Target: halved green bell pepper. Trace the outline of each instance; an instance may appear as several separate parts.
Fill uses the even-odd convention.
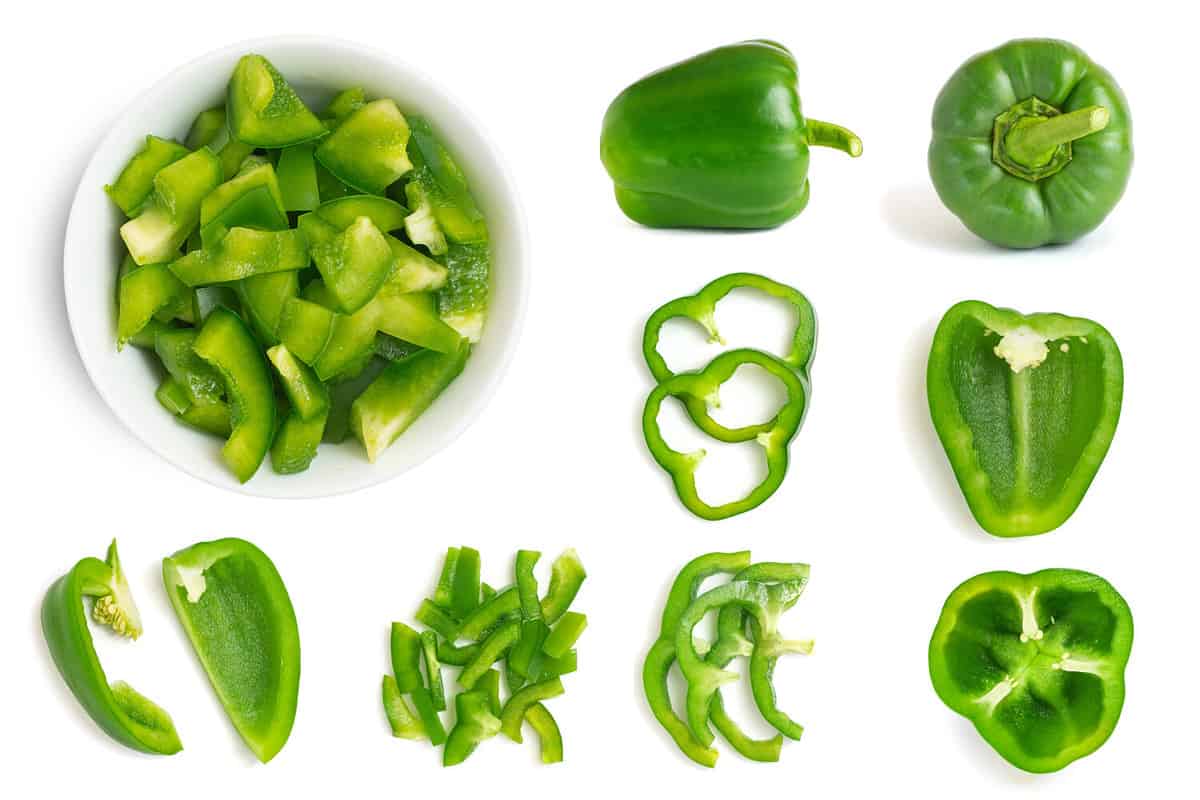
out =
[[[84,597],[92,598],[92,615],[97,623],[109,627],[119,635],[135,639],[142,633],[142,622],[120,564],[115,539],[109,547],[105,561],[90,557],[81,560],[50,587],[42,603],[41,620],[43,635],[55,664],[68,687],[90,716],[108,735],[125,746],[147,753],[169,755],[179,752],[182,747],[171,718],[165,711],[122,681],[109,684],[95,651],[84,608]]]
[[[300,644],[295,614],[285,586],[274,564],[259,548],[242,539],[228,538],[194,545],[163,559],[162,577],[171,603],[227,715],[249,748],[264,763],[270,761],[285,745],[295,719],[300,673]]]
[[[930,174],[941,201],[976,235],[997,244],[1018,249],[1073,241],[1099,226],[1120,200],[1130,174],[1133,159],[1130,110],[1114,78],[1071,43],[1046,39],[1016,40],[971,58],[953,74],[938,96],[933,113],[933,134],[928,156]]]
[[[393,100],[385,98],[370,102],[357,109],[342,121],[330,136],[321,142],[316,151],[316,157],[333,175],[348,185],[368,194],[379,194],[413,167],[406,152],[410,131],[406,120]]]
[[[1051,569],[1025,575],[1008,572],[987,572],[962,583],[947,599],[929,645],[929,673],[938,696],[953,710],[971,720],[982,737],[1004,758],[1022,770],[1039,773],[1056,771],[1099,748],[1115,730],[1125,697],[1124,672],[1133,641],[1133,619],[1127,603],[1107,581],[1089,573],[1067,569]]]
[[[279,148],[291,146],[325,136],[327,131],[323,123],[311,112],[284,78],[267,59],[260,55],[248,54],[239,60],[228,86],[227,109],[230,131],[236,140],[257,147]]]
[[[965,301],[949,309],[935,332],[927,369],[927,388],[931,418],[972,513],[983,529],[996,536],[1026,536],[1047,532],[1064,523],[1076,509],[1100,467],[1114,435],[1120,414],[1123,389],[1122,357],[1114,339],[1102,326],[1089,320],[1054,314],[1024,315],[976,301]]]

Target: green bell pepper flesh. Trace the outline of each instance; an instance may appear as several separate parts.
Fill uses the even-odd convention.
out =
[[[432,745],[438,746],[446,742],[447,736],[444,725],[438,712],[434,706],[433,701],[428,689],[421,687],[410,695],[427,735]]]
[[[290,227],[274,167],[269,163],[246,167],[232,179],[221,184],[205,197],[201,205],[200,230],[202,247],[211,248],[222,240],[231,228],[238,227],[252,228],[263,231],[285,231]]]
[[[276,170],[284,207],[288,211],[310,211],[318,207],[320,203],[319,186],[314,154],[315,147],[311,142],[283,149],[280,153]]]
[[[563,744],[561,734],[556,720],[541,702],[534,704],[528,708],[525,714],[525,721],[529,723],[539,738],[539,747],[540,757],[543,764],[559,763],[563,761]]]
[[[299,270],[254,275],[232,284],[239,304],[257,336],[268,346],[279,344],[278,329],[284,306],[289,299],[299,297]]]
[[[809,147],[833,147],[857,158],[863,150],[859,138],[842,127],[803,117],[797,85],[797,65],[790,51],[777,43],[758,40],[717,48],[653,73],[624,90],[608,108],[602,126],[600,157],[614,182],[617,202],[630,219],[651,227],[774,228],[798,215],[809,201]]]
[[[225,388],[220,374],[193,352],[193,346],[198,334],[195,329],[165,329],[156,337],[155,351],[166,370],[185,391],[189,404],[220,402],[225,392]]]
[[[415,615],[417,621],[449,640],[453,641],[459,635],[459,623],[444,610],[431,600],[427,599],[422,602]]]
[[[483,640],[475,657],[464,667],[458,678],[459,684],[465,689],[471,690],[494,664],[498,661],[518,642],[520,635],[520,623],[513,621],[501,625],[493,631]]]
[[[433,631],[425,631],[420,634],[422,649],[422,662],[424,666],[426,677],[426,683],[432,703],[437,711],[442,711],[447,708],[444,681],[440,663],[437,657],[437,634]]]
[[[222,169],[222,174],[228,176],[236,175],[253,155],[255,147],[233,139],[228,139],[217,152]]]
[[[408,212],[402,205],[386,197],[359,194],[341,197],[321,203],[315,210],[316,216],[340,231],[345,229],[361,217],[368,217],[380,231],[389,232],[401,229]]]
[[[312,369],[299,360],[282,345],[277,345],[267,350],[267,356],[275,368],[292,407],[302,420],[310,421],[327,413],[329,406],[329,396],[328,389],[317,377]]]
[[[248,54],[239,60],[229,83],[226,106],[230,131],[236,140],[255,147],[278,148],[288,147],[325,136],[327,131],[323,123],[311,112],[284,78],[267,59],[260,55]]]
[[[164,310],[172,312],[183,304],[190,305],[193,299],[189,288],[172,273],[166,263],[156,263],[134,268],[120,277],[118,287],[117,347],[121,349],[148,326]]]
[[[971,58],[954,73],[939,94],[933,112],[933,133],[928,155],[930,174],[941,201],[976,235],[996,244],[1016,249],[1074,241],[1099,226],[1120,200],[1129,178],[1133,159],[1130,111],[1124,95],[1112,76],[1071,43],[1047,39],[1016,40]]]
[[[231,412],[228,404],[223,401],[209,401],[193,402],[185,385],[169,374],[162,381],[156,391],[155,395],[160,404],[181,422],[192,428],[224,439],[229,437],[232,431]]]
[[[172,260],[199,222],[202,201],[221,181],[222,174],[220,160],[206,148],[201,148],[160,169],[153,178],[153,194],[143,205],[139,214],[122,225],[119,232],[135,262],[140,266],[165,262]]]
[[[402,622],[393,622],[391,627],[390,648],[394,679],[400,691],[407,694],[412,692],[424,685],[420,670],[420,663],[422,656],[422,643],[420,633]]]
[[[459,549],[459,553],[456,559],[451,590],[451,613],[458,619],[465,619],[479,606],[481,559],[479,551],[470,547],[464,546]]]
[[[344,183],[368,194],[380,194],[413,167],[406,152],[410,133],[407,122],[394,101],[386,98],[367,103],[350,114],[316,149],[316,157],[326,169]]]
[[[433,216],[449,241],[462,244],[486,242],[489,237],[484,217],[472,196],[464,174],[446,149],[437,138],[427,120],[414,116],[410,120],[411,134],[409,153],[414,168],[408,179],[417,183],[430,204]]]
[[[426,739],[427,735],[424,726],[416,712],[404,698],[393,676],[385,675],[382,682],[382,698],[386,717],[394,737],[412,740]]]
[[[325,109],[322,115],[339,123],[363,106],[366,102],[364,89],[360,87],[351,87],[340,92],[333,98]]]
[[[551,569],[551,576],[546,594],[541,601],[541,616],[546,625],[552,625],[559,621],[568,610],[586,579],[587,573],[575,548],[569,548],[559,555],[553,563]]]
[[[182,747],[171,718],[165,711],[120,680],[110,685],[97,656],[84,609],[84,597],[92,598],[92,614],[97,623],[107,626],[120,635],[135,639],[142,633],[142,623],[121,567],[115,541],[109,547],[105,561],[90,557],[81,560],[49,588],[41,607],[42,631],[54,663],[72,693],[99,727],[115,740],[126,746],[145,753],[168,755],[179,752]]]
[[[442,319],[470,342],[477,343],[482,336],[489,300],[490,251],[487,244],[465,245],[456,244],[448,247],[444,260],[447,278],[445,284],[438,293],[438,310]]]
[[[352,315],[373,299],[391,272],[393,264],[392,250],[383,234],[368,217],[362,216],[330,240],[311,244],[311,256],[321,274],[323,281],[336,303],[338,312]]]
[[[560,679],[555,677],[541,682],[527,685],[512,694],[505,704],[500,716],[501,730],[507,737],[518,743],[522,742],[521,726],[530,707],[537,703],[563,694],[565,689]]]
[[[103,188],[128,218],[136,216],[152,193],[154,176],[165,167],[188,155],[190,149],[174,141],[148,135],[143,146],[124,167],[114,183]]]
[[[404,185],[404,194],[408,205],[412,210],[405,220],[405,233],[412,244],[426,247],[432,255],[444,255],[448,249],[448,242],[435,215],[431,197],[422,184],[410,179]]]
[[[185,145],[188,150],[196,150],[202,147],[213,145],[222,134],[227,134],[225,108],[221,106],[205,110],[199,113],[194,120],[185,139]]]
[[[1107,581],[1089,573],[1066,569],[1050,569],[1027,575],[1004,572],[987,572],[962,583],[947,599],[929,645],[929,669],[936,693],[951,709],[971,720],[982,737],[1005,759],[1020,769],[1037,773],[1053,772],[1096,750],[1108,739],[1118,722],[1125,696],[1124,671],[1133,641],[1133,620],[1127,603]]]
[[[443,753],[443,766],[453,766],[461,763],[473,753],[479,743],[498,734],[501,729],[501,720],[491,712],[489,696],[481,691],[459,693],[456,699],[457,720],[455,725],[449,733]]]
[[[170,270],[188,286],[203,286],[240,280],[261,275],[302,269],[309,264],[309,253],[305,238],[299,230],[264,231],[245,227],[230,228],[217,244],[188,253],[170,263]]]
[[[543,643],[542,648],[545,654],[553,658],[562,658],[572,649],[588,625],[586,615],[575,612],[566,612],[554,626],[549,635]]]
[[[384,285],[383,290],[398,293],[427,292],[440,290],[448,284],[449,272],[447,268],[393,236],[387,235],[386,239],[392,251],[393,263],[392,270]],[[456,314],[451,307],[452,294],[446,297],[446,306],[438,308],[441,314],[453,328],[470,341],[478,342],[479,332],[466,329],[460,314]],[[439,294],[439,307],[444,296]],[[483,326],[480,319],[479,330]]]
[[[265,457],[275,432],[276,406],[273,384],[265,356],[245,323],[233,311],[220,307],[211,312],[193,345],[194,352],[213,367],[222,377],[232,409],[233,430],[223,449],[223,458],[238,480],[243,483],[253,476]]]
[[[510,587],[501,591],[485,602],[463,621],[457,632],[459,638],[478,641],[486,632],[502,621],[519,615],[520,599],[516,587]]]
[[[488,701],[488,707],[492,714],[497,717],[502,713],[502,705],[500,693],[500,673],[496,670],[490,668],[476,683],[477,690],[484,693]]]
[[[307,420],[294,410],[285,415],[273,440],[270,453],[273,470],[279,474],[296,474],[307,470],[316,456],[319,445],[323,438],[324,430],[328,415],[328,410],[313,418]]]
[[[928,364],[927,387],[931,418],[968,504],[979,525],[993,535],[1009,537],[1041,534],[1062,525],[1079,505],[1105,457],[1118,424],[1123,394],[1123,369],[1120,351],[1110,334],[1094,321],[1055,314],[1021,314],[973,300],[957,304],[945,314],[935,333]]]
[[[687,509],[702,519],[720,520],[751,510],[766,501],[781,485],[787,469],[789,444],[800,428],[807,408],[809,384],[805,376],[797,374],[785,362],[756,350],[740,349],[723,352],[699,372],[680,374],[657,385],[647,399],[643,414],[643,429],[648,449],[655,460],[671,477],[680,500]],[[772,419],[760,424],[732,430],[719,425],[706,414],[694,420],[703,431],[723,441],[756,441],[763,449],[767,464],[767,475],[762,482],[742,499],[715,506],[710,505],[700,498],[696,488],[695,473],[707,451],[701,450],[685,454],[674,450],[663,439],[657,420],[662,403],[667,397],[681,397],[703,403],[711,402],[721,384],[728,380],[738,368],[746,364],[758,365],[783,383],[787,392],[787,401]]]
[[[300,676],[300,644],[295,614],[284,583],[271,560],[259,549],[245,540],[230,538],[196,544],[163,559],[163,581],[178,618],[227,715],[251,751],[263,764],[271,760],[285,744],[294,723]]]
[[[452,546],[448,548],[443,560],[443,565],[438,579],[432,601],[441,608],[450,610],[453,600],[453,590],[459,557],[461,552],[461,548]]]

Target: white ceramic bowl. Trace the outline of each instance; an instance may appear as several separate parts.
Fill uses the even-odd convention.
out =
[[[393,478],[447,447],[482,412],[506,369],[519,338],[529,282],[524,225],[516,192],[500,160],[478,124],[433,79],[383,53],[354,44],[322,38],[288,37],[246,41],[209,54],[174,71],[140,96],[120,117],[86,167],[72,207],[65,240],[65,293],[71,328],[85,367],[101,396],[123,423],[151,449],[173,465],[211,484],[254,495],[270,497],[316,497],[353,491]],[[341,88],[363,86],[370,96],[393,97],[403,109],[426,115],[459,161],[489,222],[493,252],[491,297],[485,330],[464,371],[438,399],[374,464],[368,463],[361,447],[352,437],[340,445],[324,444],[308,472],[289,476],[275,475],[267,459],[252,480],[241,486],[220,460],[221,440],[185,428],[160,406],[154,396],[159,374],[152,355],[132,347],[116,352],[115,276],[123,253],[118,228],[124,218],[101,188],[111,182],[148,133],[182,140],[197,112],[223,103],[227,81],[239,57],[248,52],[264,54],[308,102],[322,104]]]

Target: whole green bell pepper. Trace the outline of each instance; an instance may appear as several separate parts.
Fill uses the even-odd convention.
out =
[[[803,117],[797,85],[797,65],[790,51],[775,42],[755,40],[718,48],[653,73],[624,90],[609,107],[604,118],[600,147],[601,159],[614,182],[617,202],[629,218],[652,227],[761,228],[775,227],[797,216],[809,202],[809,147],[831,147],[857,157],[863,151],[860,139],[845,128]]]
[[[1115,730],[1125,697],[1124,672],[1133,642],[1133,620],[1127,603],[1107,581],[1095,575],[1070,569],[1051,569],[1025,575],[1008,572],[987,572],[962,583],[947,599],[929,645],[929,673],[938,696],[953,710],[971,720],[982,737],[1004,758],[1022,770],[1039,773],[1056,771],[1099,748]]]
[[[91,598],[93,619],[121,635],[135,640],[142,632],[142,622],[120,564],[115,541],[109,546],[105,561],[90,557],[81,560],[50,587],[40,608],[43,634],[55,664],[70,690],[95,722],[111,737],[125,746],[147,753],[169,755],[180,751],[182,747],[171,718],[165,711],[121,681],[109,684],[95,651],[84,608],[84,597]]]
[[[273,758],[286,743],[295,718],[300,674],[300,644],[295,614],[287,590],[273,562],[258,548],[245,540],[230,538],[193,545],[162,560],[163,579],[170,601],[225,711],[247,745],[263,764]]]
[[[956,71],[939,94],[933,112],[933,134],[928,157],[931,178],[942,201],[974,234],[994,243],[1015,249],[1071,242],[1098,227],[1120,200],[1129,177],[1133,159],[1130,108],[1112,76],[1071,43],[1044,39],[1014,40],[996,49],[975,56]]]
[[[1123,365],[1118,345],[1102,326],[1089,320],[1054,314],[1024,315],[976,301],[966,301],[953,306],[942,319],[934,336],[927,372],[927,392],[932,420],[970,509],[981,526],[991,534],[1004,537],[1033,535],[1053,530],[1068,519],[1080,503],[1106,455],[1118,424],[1123,394]]]

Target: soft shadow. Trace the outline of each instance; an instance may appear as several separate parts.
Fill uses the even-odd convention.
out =
[[[913,244],[962,253],[996,252],[997,248],[973,234],[947,209],[942,205],[933,188],[927,185],[909,185],[888,189],[883,196],[880,206],[881,216],[890,229],[904,240]]]

